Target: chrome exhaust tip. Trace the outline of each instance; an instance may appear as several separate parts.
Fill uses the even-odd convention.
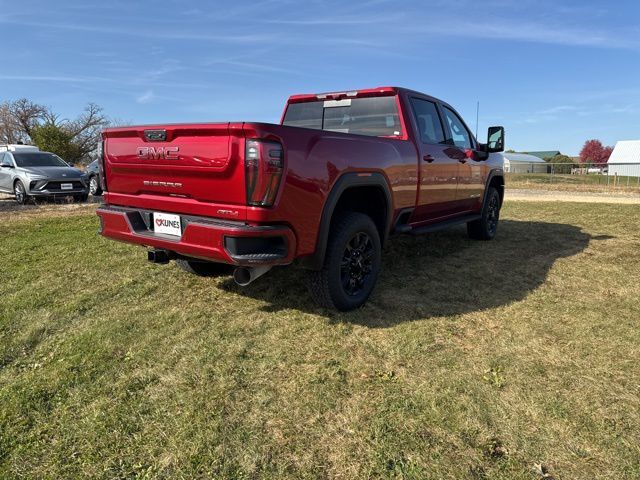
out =
[[[233,278],[236,283],[240,286],[246,286],[269,271],[273,266],[258,266],[256,267],[238,267],[234,270],[233,274]]]

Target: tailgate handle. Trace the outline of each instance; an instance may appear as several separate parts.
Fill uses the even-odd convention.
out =
[[[144,132],[145,138],[149,141],[166,141],[166,130],[162,129],[156,129],[152,130],[145,130]]]

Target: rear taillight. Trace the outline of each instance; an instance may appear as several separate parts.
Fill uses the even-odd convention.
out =
[[[245,147],[245,165],[247,200],[248,205],[265,207],[272,206],[276,198],[284,166],[284,152],[281,144],[277,142],[251,139],[247,139]]]
[[[104,150],[105,142],[101,141],[99,144],[98,170],[99,172],[100,187],[105,193],[107,190],[107,185],[105,171],[105,157]]]

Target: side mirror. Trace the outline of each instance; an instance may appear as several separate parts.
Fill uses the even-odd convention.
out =
[[[504,127],[500,126],[492,126],[494,127],[489,127],[488,131],[487,152],[489,153],[504,152],[504,140],[505,134]]]

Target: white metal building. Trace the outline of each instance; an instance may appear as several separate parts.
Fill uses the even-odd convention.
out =
[[[504,171],[511,173],[548,173],[549,165],[542,159],[533,155],[518,153],[510,153],[507,152],[503,153],[504,163]]]
[[[640,140],[631,140],[627,141],[618,141],[608,161],[608,174],[611,175],[625,176],[640,177]]]

